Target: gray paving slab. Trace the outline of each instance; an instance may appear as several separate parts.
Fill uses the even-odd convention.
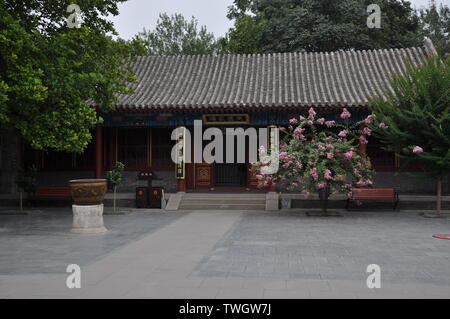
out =
[[[79,235],[71,234],[72,218],[71,210],[66,208],[48,209],[42,213],[19,216],[0,215],[0,226],[4,231],[0,232],[0,275],[17,274],[52,273],[65,273],[68,264],[76,264],[83,266],[93,262],[121,247],[136,241],[173,222],[182,216],[182,213],[172,213],[168,214],[162,211],[154,211],[148,210],[138,211],[125,215],[112,215],[104,216],[105,224],[109,231],[102,235]]]
[[[424,219],[415,212],[390,213],[370,212],[344,213],[341,219],[306,217],[304,213],[294,211],[277,213],[233,211],[188,212],[166,213],[152,211],[105,217],[106,226],[112,231],[102,236],[74,236],[69,233],[71,217],[68,211],[46,210],[42,214],[22,216],[0,216],[0,238],[0,298],[268,298],[450,298],[450,241],[433,239],[433,233],[449,233],[450,219]],[[82,270],[82,288],[70,290],[65,285],[67,263],[79,263]],[[373,263],[381,265],[382,289],[368,289],[366,267]]]
[[[367,276],[366,269],[369,264],[379,264],[382,270],[383,280],[395,283],[407,283],[411,282],[450,285],[450,271],[448,264],[450,253],[450,242],[431,238],[433,234],[441,232],[445,233],[450,231],[450,219],[432,220],[422,218],[415,212],[390,213],[368,212],[360,212],[344,213],[344,217],[337,219],[308,217],[298,212],[285,212],[277,214],[263,214],[251,213],[245,214],[242,218],[203,260],[196,268],[194,273],[199,276],[216,276],[229,277],[231,272],[235,277],[268,277],[284,279],[309,279],[366,281]]]

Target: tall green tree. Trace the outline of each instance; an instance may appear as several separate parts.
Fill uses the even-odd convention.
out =
[[[450,54],[450,10],[449,6],[443,5],[438,6],[435,1],[431,1],[429,8],[421,10],[420,13],[422,31],[425,36],[430,38],[433,42],[439,54],[443,57]]]
[[[207,31],[205,26],[199,27],[198,22],[193,16],[190,21],[180,14],[175,14],[170,16],[166,13],[161,13],[155,29],[151,31],[145,29],[137,35],[137,38],[143,41],[145,45],[147,55],[156,56],[196,55],[201,55],[214,54],[220,52],[221,45],[216,40],[213,34]]]
[[[421,66],[408,65],[405,76],[395,75],[390,82],[392,90],[385,90],[385,98],[379,97],[372,101],[371,108],[375,116],[375,121],[371,125],[377,135],[384,143],[387,150],[399,153],[401,157],[405,159],[406,164],[412,163],[421,166],[426,174],[435,178],[437,182],[437,214],[441,214],[442,181],[444,176],[450,172],[450,59],[443,61],[436,57],[432,57]]]
[[[256,43],[254,53],[292,52],[303,51],[330,51],[354,49],[370,49],[408,47],[418,45],[423,41],[419,31],[419,20],[409,2],[402,0],[235,0],[233,5],[229,9],[228,18],[235,20],[235,26],[230,30],[229,35],[242,34],[237,37],[230,37],[229,48],[245,48],[245,38],[255,36]],[[367,7],[371,4],[378,4],[381,9],[381,29],[367,27]],[[231,49],[236,53],[250,53]],[[247,36],[242,35],[247,29]],[[249,26],[250,21],[255,26]],[[254,30],[259,30],[255,34]]]
[[[66,11],[69,1],[44,1],[25,0],[19,1],[0,0],[0,124],[2,128],[16,128],[25,140],[35,149],[53,149],[59,151],[82,152],[92,139],[90,131],[97,124],[103,122],[97,112],[106,112],[114,110],[117,93],[132,93],[128,84],[136,80],[127,62],[131,62],[136,55],[142,52],[138,42],[127,43],[113,40],[114,30],[113,25],[101,16],[109,14],[117,14],[117,4],[124,0],[113,0],[101,1],[91,0],[77,1],[81,10],[82,28],[69,28],[66,23],[69,15]]]
[[[264,24],[256,22],[254,17],[246,15],[236,20],[235,26],[228,32],[227,37],[228,41],[227,48],[230,53],[239,54],[251,54],[259,51],[260,40],[264,29]]]

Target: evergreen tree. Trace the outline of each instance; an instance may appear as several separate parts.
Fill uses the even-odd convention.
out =
[[[393,77],[390,83],[393,89],[384,91],[385,97],[375,98],[370,105],[375,117],[374,122],[370,124],[379,138],[385,143],[387,150],[396,152],[409,163],[420,165],[426,174],[437,179],[437,214],[441,215],[442,179],[450,170],[450,59],[443,61],[437,57],[432,57],[421,66],[415,67],[411,64],[408,65],[404,76],[398,75]]]

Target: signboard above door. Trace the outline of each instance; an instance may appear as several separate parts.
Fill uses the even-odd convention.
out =
[[[202,115],[202,117],[204,125],[224,125],[228,124],[233,125],[248,125],[250,122],[250,118],[248,114],[206,114]]]

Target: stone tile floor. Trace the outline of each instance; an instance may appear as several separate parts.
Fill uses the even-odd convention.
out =
[[[42,213],[22,215],[2,215],[0,210],[0,275],[47,273],[54,273],[62,270],[69,264],[77,263],[81,266],[92,263],[119,248],[150,234],[181,217],[183,213],[166,214],[160,211],[146,211],[136,214],[114,215],[105,215],[106,225],[109,231],[103,235],[81,236],[70,233],[72,220],[72,215],[70,209],[45,209]]]
[[[343,217],[308,217],[298,209],[277,213],[234,211],[203,211],[167,213],[160,211],[133,211],[130,215],[105,215],[105,225],[110,231],[104,235],[84,236],[70,234],[71,216],[69,209],[46,209],[42,213],[19,216],[0,215],[0,298],[241,298],[450,298],[450,241],[434,239],[433,234],[450,232],[450,219],[425,219],[415,211],[403,212],[355,211],[343,213]],[[82,270],[82,288],[71,290],[66,287],[66,266],[74,263],[80,265]],[[381,265],[382,289],[370,290],[366,285],[368,264]]]
[[[366,270],[368,265],[377,264],[381,267],[384,280],[394,283],[403,283],[418,282],[450,285],[450,241],[432,239],[434,233],[450,233],[450,219],[432,220],[423,218],[414,213],[398,213],[356,212],[344,213],[344,217],[310,217],[294,212],[284,212],[280,214],[246,213],[215,246],[195,269],[192,273],[197,276],[270,278],[291,279],[313,279],[365,281],[367,277]]]

